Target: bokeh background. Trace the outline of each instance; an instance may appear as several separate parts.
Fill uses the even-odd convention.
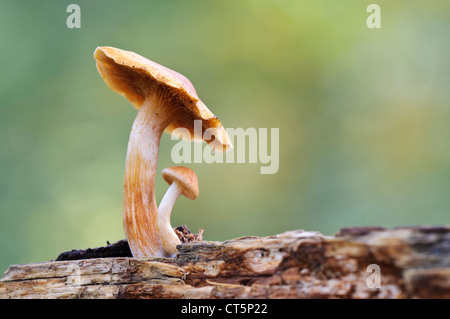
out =
[[[198,174],[201,195],[194,202],[180,197],[172,215],[172,226],[186,224],[193,232],[204,226],[206,240],[223,240],[248,235],[270,235],[293,229],[317,230],[329,236],[346,226],[366,226],[442,225],[450,223],[450,5],[449,1],[377,1],[381,8],[381,29],[368,29],[366,8],[372,1],[229,0],[157,1],[48,1],[0,0],[0,273],[11,264],[46,261],[67,250],[101,246],[124,238],[122,227],[122,191],[124,166],[128,137],[136,112],[129,102],[109,89],[97,73],[93,57],[94,49],[101,44],[134,51],[190,77],[200,97],[226,127],[280,128],[279,172],[273,175],[260,175],[260,164],[188,164]],[[160,175],[162,168],[174,165],[170,156],[171,148],[178,142],[165,135],[161,142],[156,190],[158,202],[167,188]],[[81,6],[81,29],[68,29],[66,7],[73,2]]]

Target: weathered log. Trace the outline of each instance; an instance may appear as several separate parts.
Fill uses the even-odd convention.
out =
[[[450,298],[450,227],[408,227],[391,229],[377,228],[354,228],[342,229],[336,236],[324,236],[317,232],[291,231],[268,237],[244,237],[222,242],[201,241],[178,245],[179,252],[175,258],[140,258],[120,257],[48,262],[10,266],[0,281],[0,298]]]

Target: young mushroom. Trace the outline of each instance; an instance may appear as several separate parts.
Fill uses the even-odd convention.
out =
[[[154,256],[163,257],[168,255],[163,246],[157,227],[157,207],[154,188],[160,140],[164,131],[171,133],[175,128],[182,127],[188,129],[191,134],[191,139],[196,138],[203,139],[204,131],[212,132],[213,137],[206,141],[216,151],[226,151],[231,146],[229,137],[221,123],[199,98],[191,82],[182,75],[132,52],[110,47],[98,47],[95,51],[94,55],[99,73],[111,89],[126,97],[138,110],[130,135],[126,158],[124,182],[123,226],[129,245],[134,257]],[[202,124],[202,136],[194,136],[194,120],[200,120]]]
[[[198,179],[194,171],[186,167],[179,166],[166,168],[162,172],[163,179],[170,185],[159,205],[158,212],[158,219],[157,223],[158,227],[158,231],[162,242],[162,246],[168,255],[173,256],[177,251],[176,245],[182,243],[172,227],[170,221],[171,212],[174,205],[179,196],[182,195],[192,200],[196,199],[199,193]]]

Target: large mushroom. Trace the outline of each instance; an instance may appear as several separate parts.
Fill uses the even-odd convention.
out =
[[[110,88],[128,99],[138,111],[130,134],[126,159],[124,182],[123,225],[125,234],[134,257],[154,256],[161,257],[170,255],[163,247],[157,225],[157,218],[158,212],[154,189],[160,139],[164,131],[170,133],[175,129],[181,127],[188,129],[191,133],[191,139],[202,139],[205,129],[213,135],[211,139],[205,141],[216,151],[225,151],[232,146],[229,137],[221,123],[199,98],[191,82],[184,76],[174,71],[147,59],[133,52],[110,47],[97,47],[94,54],[99,72]],[[202,136],[193,136],[199,130],[194,130],[194,123],[198,119],[202,124]]]

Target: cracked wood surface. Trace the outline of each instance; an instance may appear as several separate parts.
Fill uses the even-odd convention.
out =
[[[375,228],[345,228],[334,236],[324,236],[317,232],[291,231],[268,237],[244,237],[222,242],[201,241],[178,245],[179,251],[175,258],[132,258],[124,257],[45,262],[33,264],[11,265],[0,280],[0,298],[450,298],[450,227],[411,227],[393,229]],[[369,265],[379,266],[380,276],[375,278],[376,274],[368,269]],[[379,277],[379,288],[372,286]]]

